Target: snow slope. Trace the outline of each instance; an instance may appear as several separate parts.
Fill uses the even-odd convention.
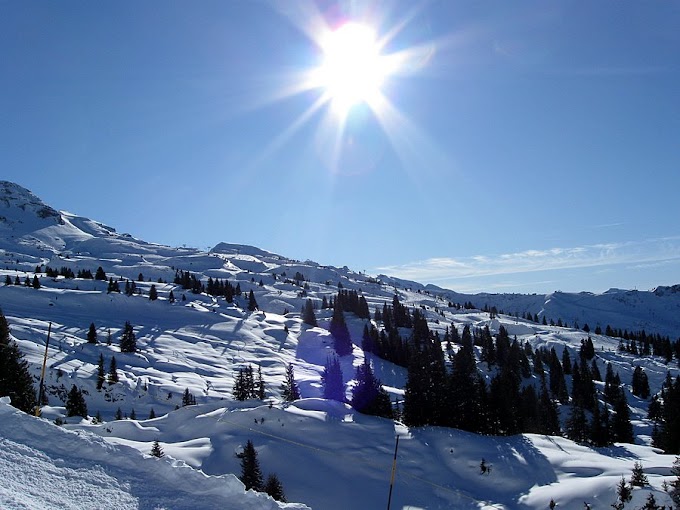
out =
[[[658,502],[664,501],[660,486],[668,479],[673,458],[650,448],[651,423],[646,419],[647,403],[629,393],[633,364],[643,365],[655,392],[669,369],[674,376],[679,370],[653,357],[637,358],[615,351],[619,340],[592,334],[599,363],[612,362],[624,381],[634,423],[637,444],[590,450],[562,438],[525,435],[508,438],[482,437],[455,430],[439,428],[408,429],[393,421],[364,416],[343,404],[320,400],[323,365],[333,350],[328,328],[330,310],[317,310],[318,328],[303,326],[299,312],[307,297],[319,305],[323,297],[334,297],[339,287],[361,290],[372,310],[397,295],[409,307],[420,307],[433,330],[443,335],[446,326],[489,326],[493,333],[502,325],[520,341],[577,353],[583,331],[541,325],[504,315],[492,320],[484,312],[447,307],[453,296],[415,283],[369,277],[351,270],[292,260],[252,247],[222,244],[209,253],[189,248],[175,248],[147,243],[70,212],[42,218],[44,204],[22,188],[0,182],[10,193],[0,244],[0,306],[36,378],[39,374],[49,328],[50,332],[46,381],[50,405],[42,410],[48,420],[63,419],[66,394],[74,383],[84,391],[90,417],[100,413],[104,423],[68,418],[63,429],[0,406],[0,461],[9,474],[0,478],[0,508],[41,508],[51,505],[38,490],[21,499],[17,488],[25,482],[31,457],[39,460],[44,477],[65,490],[69,479],[83,480],[88,494],[67,494],[74,507],[87,507],[97,484],[124,508],[184,508],[195,497],[193,508],[227,507],[220,498],[234,499],[235,508],[261,508],[244,502],[231,474],[240,470],[236,454],[250,438],[257,448],[264,473],[277,473],[289,501],[299,501],[314,508],[334,510],[382,508],[386,503],[396,435],[400,437],[398,463],[392,508],[545,508],[552,497],[561,508],[582,508],[585,500],[604,508],[615,500],[615,487],[622,475],[629,477],[634,461],[642,461],[652,487],[635,491],[641,502],[652,489]],[[94,272],[100,265],[112,279],[135,280],[139,293],[131,296],[107,292],[107,282],[81,279],[49,278],[38,272],[41,288],[2,284],[6,277],[32,280],[39,264]],[[204,282],[210,277],[238,283],[244,293],[232,303],[171,284],[178,269],[191,272]],[[248,364],[261,369],[266,389],[266,401],[235,402],[230,398],[235,374]],[[663,310],[672,310],[678,294],[671,287],[634,303],[650,323],[671,329]],[[355,352],[341,359],[344,381],[351,390],[355,369],[365,358],[360,346],[364,320],[347,315]],[[374,357],[374,369],[394,401],[403,398],[406,370]],[[281,388],[287,364],[293,364],[303,399],[290,405],[281,402]],[[96,368],[100,354],[107,364],[115,357],[121,382],[96,390]],[[125,321],[131,321],[137,337],[138,353],[121,353],[117,343]],[[546,303],[546,297],[498,295],[498,308],[514,311],[507,303]],[[159,485],[147,498],[127,470],[134,463],[136,477]],[[611,294],[611,308],[596,311],[624,316],[630,307]],[[160,462],[145,456],[157,439],[171,459]],[[177,409],[187,388],[199,404]],[[98,344],[88,344],[85,337],[91,322],[97,327]],[[252,289],[260,310],[248,312],[246,294]],[[481,477],[479,467],[482,457],[493,466],[492,475]],[[564,311],[573,295],[551,295]],[[575,306],[593,304],[587,297],[574,296]],[[117,410],[139,419],[112,420]],[[151,284],[157,286],[159,300],[148,300]],[[208,488],[217,485],[231,492],[215,494]],[[174,472],[191,473],[186,484]],[[153,502],[166,489],[174,495]],[[486,297],[471,298],[472,302],[484,306]],[[304,274],[304,282],[294,280],[297,272]],[[146,420],[152,409],[158,418]]]
[[[43,419],[35,418],[15,410],[9,404],[9,398],[4,398],[0,403],[0,421],[3,426],[0,440],[0,509],[30,509],[55,508],[79,510],[85,508],[114,509],[118,510],[135,509],[244,509],[267,510],[281,508],[308,508],[303,505],[280,504],[263,494],[244,490],[243,484],[233,475],[208,476],[188,466],[185,462],[167,457],[159,459],[123,445],[116,445],[90,433],[65,430]]]

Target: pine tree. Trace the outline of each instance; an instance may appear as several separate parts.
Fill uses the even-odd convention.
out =
[[[114,417],[115,420],[121,420],[123,419],[123,415],[122,411],[120,407],[118,407]]]
[[[87,417],[87,406],[83,395],[80,389],[74,384],[69,392],[65,406],[67,417],[78,416]]]
[[[639,365],[635,367],[632,378],[632,391],[633,395],[637,396],[643,399],[647,399],[650,394],[650,389],[647,375]]]
[[[120,348],[121,352],[135,352],[137,349],[136,337],[134,331],[134,330],[129,321],[126,321],[120,340]]]
[[[248,298],[248,307],[247,305],[248,310],[252,312],[258,309],[258,305],[254,296],[254,294],[252,290],[250,290]]]
[[[669,483],[669,494],[676,507],[676,508],[680,508],[680,456],[675,458],[673,465],[671,469],[671,474],[677,477]]]
[[[333,356],[328,358],[321,377],[323,388],[323,398],[337,401],[344,402],[345,398],[345,391],[342,374],[342,370],[339,361],[336,356]]]
[[[154,419],[156,418],[156,414],[153,408],[151,408],[148,418],[149,420]]]
[[[566,436],[573,441],[581,443],[585,442],[588,437],[588,422],[583,408],[580,402],[572,402],[571,411],[566,426]]]
[[[109,369],[107,378],[107,382],[112,385],[119,381],[119,377],[117,371],[117,363],[114,355],[112,357],[110,362]]]
[[[164,455],[163,449],[160,445],[158,440],[154,440],[152,447],[150,451],[150,455],[157,458],[162,458]]]
[[[171,290],[169,294],[168,299],[170,303],[174,303],[176,299],[175,298],[173,291]]]
[[[645,505],[640,509],[643,510],[661,510],[662,507],[659,507],[656,502],[654,495],[652,492],[650,492],[647,499]]]
[[[104,366],[104,358],[102,353],[100,353],[98,362],[97,375],[97,379],[96,388],[99,392],[101,390],[105,381],[106,377]]]
[[[333,315],[329,327],[329,331],[333,337],[335,350],[339,357],[351,354],[352,350],[352,343],[349,331],[345,320],[342,306],[340,303],[340,299],[336,299]]]
[[[388,418],[392,418],[393,414],[389,397],[385,390],[382,388],[380,380],[375,377],[367,358],[364,358],[364,363],[357,368],[356,376],[357,384],[352,390],[352,396],[351,405],[361,413]]]
[[[9,326],[4,315],[0,309],[0,395],[9,396],[14,407],[28,413],[33,412],[38,402],[36,396],[32,378],[28,370],[28,363],[24,360],[16,342],[11,341]]]
[[[300,394],[298,386],[295,380],[293,366],[292,364],[288,364],[286,371],[286,377],[284,382],[282,386],[282,397],[286,402],[291,402],[300,398]]]
[[[154,301],[158,299],[158,293],[155,284],[153,284],[150,286],[149,293],[149,300]]]
[[[267,478],[264,487],[264,492],[266,493],[277,501],[286,503],[285,495],[283,489],[283,485],[275,474],[270,474]]]
[[[106,281],[107,279],[106,274],[101,266],[99,266],[96,271],[95,276],[95,280]]]
[[[185,391],[182,398],[182,406],[196,405],[196,400],[194,395],[190,392],[188,388],[185,388]]]
[[[241,461],[241,475],[239,478],[244,485],[246,490],[262,491],[263,487],[263,476],[260,468],[256,450],[251,440],[248,440],[242,452],[236,455]]]
[[[261,367],[258,365],[258,373],[257,382],[255,386],[254,391],[255,398],[257,398],[260,400],[265,400],[265,386],[264,381],[262,375]]]
[[[304,323],[310,326],[315,327],[318,325],[314,310],[313,304],[311,299],[307,299],[304,306],[303,311],[303,323]]]
[[[37,275],[34,275],[32,282],[32,287],[35,289],[40,289],[41,286],[40,281]]]
[[[642,465],[638,460],[634,464],[631,476],[630,485],[634,487],[643,487],[649,484],[648,479],[643,470]]]
[[[95,323],[91,323],[88,330],[87,337],[87,342],[92,344],[96,344],[97,342],[97,335],[96,328],[94,324]]]
[[[625,504],[631,501],[632,497],[632,487],[628,486],[623,476],[622,476],[616,490],[617,494],[617,501],[612,506],[616,510],[623,510]]]

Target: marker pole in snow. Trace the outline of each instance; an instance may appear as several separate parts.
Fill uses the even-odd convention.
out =
[[[399,437],[397,434],[396,438],[394,456],[390,482],[389,497],[388,496],[387,510],[390,510],[391,500],[394,480],[396,471],[397,455],[399,441]]]
[[[48,351],[49,339],[50,341],[51,327],[52,323],[49,322],[43,362],[41,373],[40,383],[39,390],[38,398],[38,402],[35,409],[35,416],[40,416],[40,409],[44,391],[44,377],[45,373]]]

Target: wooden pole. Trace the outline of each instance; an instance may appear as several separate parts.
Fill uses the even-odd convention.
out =
[[[390,482],[389,497],[388,496],[387,510],[390,510],[391,502],[393,487],[394,480],[396,472],[397,456],[398,447],[399,441],[399,437],[397,434],[396,439],[395,448],[393,462]]]
[[[40,412],[41,404],[43,397],[44,389],[44,379],[46,367],[46,363],[48,354],[48,349],[51,331],[51,327],[52,323],[50,321],[48,328],[45,350],[42,368],[41,373],[40,384],[39,388],[38,401],[35,410],[35,416],[40,416]]]

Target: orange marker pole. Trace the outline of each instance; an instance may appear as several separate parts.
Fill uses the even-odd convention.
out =
[[[390,486],[388,501],[387,506],[387,510],[390,510],[391,500],[394,480],[396,472],[397,454],[399,441],[399,437],[397,434],[396,439],[395,448],[391,475]]]

